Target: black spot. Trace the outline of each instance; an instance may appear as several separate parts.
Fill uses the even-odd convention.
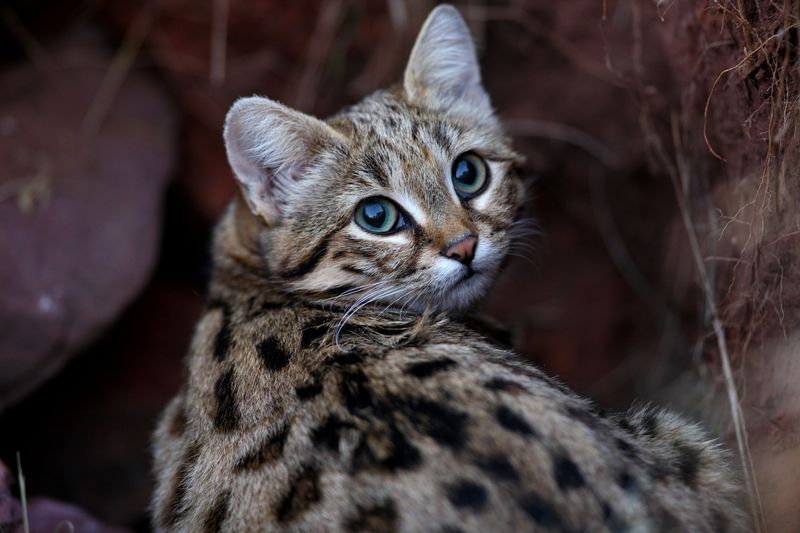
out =
[[[266,368],[272,371],[277,371],[287,366],[290,360],[291,355],[282,345],[276,337],[272,336],[258,344],[258,352],[259,356],[265,364]]]
[[[323,424],[313,430],[311,434],[312,442],[317,446],[323,446],[332,451],[337,451],[339,447],[339,443],[342,429],[351,428],[356,427],[351,423],[343,421],[334,415],[330,415]]]
[[[478,461],[478,466],[483,470],[491,477],[499,481],[515,481],[519,480],[518,474],[507,458],[499,455],[495,455]]]
[[[632,458],[636,457],[636,452],[632,445],[624,439],[620,438],[615,438],[615,443],[618,449],[621,453],[627,457]]]
[[[317,343],[329,331],[330,323],[327,318],[322,317],[314,319],[306,323],[303,327],[300,344],[303,349],[308,348]]]
[[[658,422],[656,414],[653,412],[648,412],[644,417],[642,421],[643,433],[653,439],[657,438],[659,432],[658,429]]]
[[[364,356],[362,351],[355,349],[351,349],[353,350],[349,350],[343,354],[338,355],[334,357],[332,362],[335,364],[345,366],[354,365],[358,365],[364,362]]]
[[[631,434],[635,434],[635,430],[634,429],[626,418],[622,418],[617,421],[617,425],[621,428],[627,432]]]
[[[228,305],[223,303],[217,304],[221,310],[222,316],[220,328],[216,336],[213,349],[213,354],[216,360],[221,362],[226,358],[232,342],[230,319],[230,309]]]
[[[208,510],[203,520],[203,533],[218,533],[222,531],[222,526],[227,516],[231,494],[231,490],[225,490],[217,496],[212,506]]]
[[[503,378],[494,378],[486,382],[485,387],[490,390],[497,391],[501,391],[511,393],[522,393],[526,392],[525,387],[514,381]]]
[[[696,481],[700,460],[700,451],[693,447],[682,443],[676,443],[675,448],[678,453],[678,464],[679,476],[682,482],[688,486],[694,488]]]
[[[240,414],[235,395],[233,378],[235,369],[231,368],[221,374],[215,385],[215,395],[217,402],[217,406],[214,420],[214,424],[217,429],[225,432],[235,430],[239,424]]]
[[[302,401],[306,401],[315,397],[320,394],[323,390],[322,384],[318,381],[314,380],[309,383],[308,384],[296,387],[295,391],[298,398]]]
[[[500,406],[496,412],[496,417],[501,426],[510,431],[518,433],[522,435],[535,435],[533,428],[521,417],[515,413],[509,408],[505,406]]]
[[[353,454],[353,469],[358,470],[370,468],[379,468],[391,471],[412,469],[421,463],[421,455],[419,451],[393,423],[388,425],[388,448],[381,444],[382,438],[370,439],[370,435],[365,435]]]
[[[184,454],[179,468],[174,479],[174,483],[171,492],[172,496],[161,520],[161,523],[164,529],[172,529],[183,516],[186,512],[184,505],[184,501],[188,488],[188,479],[197,459],[200,450],[199,445],[196,443],[187,448]]]
[[[480,485],[474,482],[465,480],[461,480],[447,488],[447,496],[453,505],[459,508],[468,508],[474,511],[479,511],[483,509],[488,498],[486,490]]]
[[[529,493],[518,503],[526,514],[538,524],[543,527],[558,529],[562,529],[562,523],[559,515],[554,508],[550,504],[534,493]]]
[[[441,444],[457,450],[461,449],[465,443],[465,433],[468,420],[467,415],[448,406],[425,399],[412,397],[400,400],[395,398],[392,404],[399,408],[417,429],[426,434]]]
[[[463,533],[463,530],[457,526],[451,525],[444,525],[440,531],[440,533]]]
[[[281,500],[276,511],[276,517],[278,522],[287,522],[292,521],[309,509],[315,503],[320,502],[322,495],[319,486],[319,472],[315,467],[307,466],[300,471],[293,481],[287,493]]]
[[[618,474],[617,478],[617,482],[620,487],[624,490],[628,492],[635,492],[639,489],[635,478],[627,471],[623,470]]]
[[[342,372],[340,379],[340,392],[347,408],[351,413],[356,414],[376,404],[373,392],[369,386],[369,380],[362,370],[357,369],[347,372]]]
[[[409,365],[406,369],[407,373],[419,378],[423,378],[428,377],[437,372],[443,371],[456,365],[456,362],[449,358],[444,357],[438,359],[416,362]]]
[[[274,462],[281,457],[285,443],[287,439],[289,431],[288,425],[281,428],[273,435],[267,438],[256,448],[239,459],[235,465],[235,470],[254,470],[259,468],[268,463]]]
[[[567,490],[581,487],[585,485],[585,480],[577,465],[569,458],[562,456],[558,456],[554,458],[553,467],[553,474],[558,487],[562,490]]]
[[[376,505],[369,507],[358,506],[356,512],[345,523],[345,529],[354,532],[362,531],[373,532],[390,532],[396,530],[397,512],[392,501],[388,500]]]

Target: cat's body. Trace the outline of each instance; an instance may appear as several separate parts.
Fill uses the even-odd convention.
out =
[[[154,523],[159,531],[551,531],[734,531],[740,526],[732,501],[736,494],[721,451],[709,444],[699,429],[665,413],[647,409],[611,419],[599,415],[589,403],[448,314],[483,295],[508,246],[522,189],[512,170],[516,157],[487,104],[464,24],[452,8],[438,8],[426,24],[410,60],[403,87],[379,93],[325,123],[261,98],[238,103],[229,116],[226,132],[229,156],[243,191],[222,220],[215,236],[215,269],[207,312],[199,324],[189,355],[187,383],[165,412],[155,436],[157,487],[153,501]]]

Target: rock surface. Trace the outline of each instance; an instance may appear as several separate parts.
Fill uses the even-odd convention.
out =
[[[48,63],[23,65],[0,75],[0,267],[0,323],[4,324],[0,341],[0,412],[58,371],[72,354],[86,345],[108,326],[143,288],[154,266],[159,240],[162,197],[174,159],[174,118],[164,94],[148,76],[132,71],[106,101],[100,88],[109,66],[109,55],[93,32],[78,30],[54,47]],[[86,118],[93,108],[97,112],[98,126],[87,128]],[[103,101],[109,102],[106,114],[102,112]]]

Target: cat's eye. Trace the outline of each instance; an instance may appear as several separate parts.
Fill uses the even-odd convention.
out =
[[[473,153],[467,152],[455,159],[452,168],[452,180],[456,191],[462,199],[470,199],[482,193],[488,182],[488,169],[484,159]]]
[[[392,233],[403,228],[406,224],[402,214],[394,202],[386,198],[380,197],[372,197],[364,200],[359,203],[356,209],[354,217],[356,223],[364,229],[372,233],[381,234],[385,234]]]

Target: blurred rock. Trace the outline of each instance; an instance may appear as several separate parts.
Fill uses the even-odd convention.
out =
[[[43,495],[75,503],[103,521],[138,528],[149,523],[146,511],[152,487],[149,441],[158,415],[183,381],[183,359],[194,326],[203,306],[203,298],[184,283],[156,281],[149,285],[111,330],[90,348],[77,357],[56,377],[24,401],[10,409],[0,417],[0,458],[13,462],[17,450],[21,454],[29,495]]]
[[[158,245],[163,191],[172,167],[174,147],[174,114],[162,90],[142,72],[130,71],[118,91],[112,91],[107,114],[102,112],[101,83],[109,67],[110,55],[92,31],[74,31],[62,42],[54,43],[47,63],[27,64],[3,73],[0,94],[0,271],[0,323],[4,324],[0,341],[0,412],[59,370],[68,358],[104,330],[144,286],[154,265]],[[85,119],[94,105],[100,122],[95,131],[87,131]]]
[[[30,533],[53,533],[74,531],[76,533],[128,533],[128,529],[112,526],[104,523],[91,516],[76,506],[45,498],[35,498],[30,503],[28,508],[30,528]],[[18,527],[16,533],[23,533],[23,529]]]

